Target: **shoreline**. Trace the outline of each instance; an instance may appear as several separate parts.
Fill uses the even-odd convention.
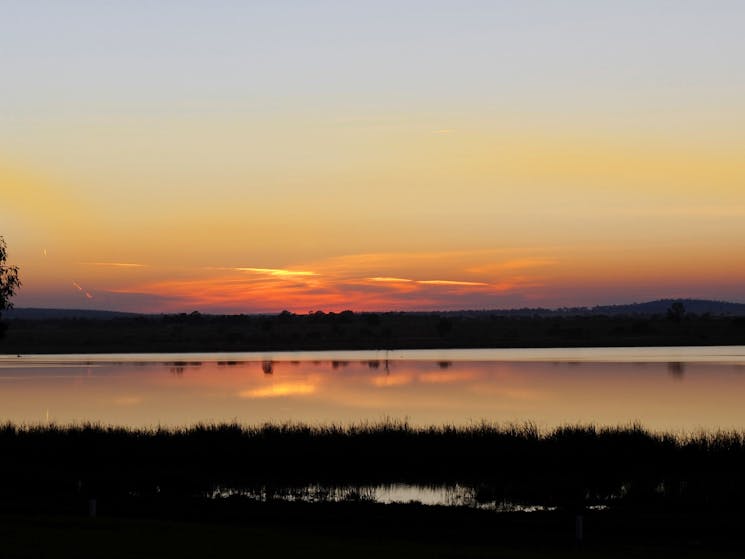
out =
[[[700,363],[745,364],[745,345],[712,345],[708,346],[642,346],[519,348],[459,348],[372,350],[289,350],[240,352],[165,352],[143,353],[134,352],[120,353],[58,353],[0,354],[0,366],[7,365],[57,363],[88,363],[129,362],[168,363],[175,360],[192,361],[222,361],[259,362],[268,360],[278,362],[292,361],[333,360],[364,361],[453,361],[532,362],[605,363],[664,363],[673,362]]]
[[[507,317],[487,314],[475,316],[443,316],[399,313],[359,314],[350,313],[321,315],[234,316],[168,315],[152,317],[101,319],[13,319],[4,323],[8,327],[0,343],[0,353],[8,355],[40,354],[221,353],[254,353],[340,351],[398,352],[419,350],[488,349],[623,348],[745,346],[745,317],[711,316],[687,316],[677,321],[661,316],[613,316]]]

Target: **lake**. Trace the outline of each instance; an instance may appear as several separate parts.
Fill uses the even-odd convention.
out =
[[[0,420],[32,424],[90,422],[128,426],[183,426],[201,422],[235,421],[245,424],[272,422],[343,423],[376,422],[386,419],[404,419],[415,425],[467,424],[482,422],[533,422],[544,428],[570,423],[621,425],[637,422],[650,429],[688,432],[703,429],[745,429],[745,346],[717,347],[449,350],[296,352],[251,353],[0,356]]]

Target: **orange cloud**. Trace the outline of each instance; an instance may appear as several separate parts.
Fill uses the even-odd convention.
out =
[[[113,293],[163,296],[165,305],[174,310],[193,308],[230,311],[275,312],[284,309],[302,312],[312,309],[337,310],[351,309],[358,310],[387,310],[400,308],[421,309],[442,307],[455,304],[461,309],[474,304],[459,303],[457,296],[475,293],[497,293],[504,290],[504,286],[493,287],[485,283],[437,280],[402,282],[380,282],[317,276],[284,276],[260,275],[249,277],[241,274],[191,279],[168,280],[112,290]]]
[[[366,279],[373,282],[390,283],[409,283],[415,280],[405,278],[389,277],[371,277]]]
[[[309,271],[300,271],[280,269],[263,268],[245,267],[233,268],[237,271],[258,273],[278,277],[310,276],[317,275],[313,272]]]
[[[105,267],[124,268],[140,268],[147,267],[143,264],[135,263],[111,262],[86,262],[85,264],[93,266]]]
[[[92,300],[90,299],[94,299],[94,297],[90,292],[86,291],[76,282],[72,282],[73,287],[75,287],[79,292],[83,293],[86,298],[87,299]]]
[[[458,281],[454,280],[419,280],[415,283],[426,285],[435,285],[458,286],[488,286],[488,284],[483,282]]]
[[[162,297],[169,310],[194,309],[231,312],[277,312],[284,309],[300,312],[311,310],[371,310],[451,308],[456,309],[498,306],[498,299],[490,301],[489,297],[498,297],[543,285],[543,279],[526,274],[504,274],[498,279],[477,273],[477,262],[492,259],[497,251],[466,251],[443,253],[389,253],[350,255],[328,259],[296,267],[269,268],[259,267],[217,267],[182,270],[179,277],[110,289],[111,293]],[[545,260],[507,260],[513,268],[536,266]],[[432,279],[421,279],[394,272],[400,271],[431,274]],[[489,264],[481,264],[483,270],[490,270]],[[455,278],[442,277],[451,273]]]

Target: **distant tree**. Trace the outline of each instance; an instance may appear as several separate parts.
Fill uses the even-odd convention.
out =
[[[667,311],[667,319],[676,322],[680,322],[685,314],[685,308],[684,304],[680,301],[676,301],[670,305]]]
[[[10,300],[15,294],[17,290],[21,285],[19,277],[19,270],[17,266],[12,266],[6,265],[7,253],[7,247],[4,237],[0,236],[0,318],[2,315],[2,311],[13,308]],[[0,338],[5,330],[0,325]]]
[[[442,337],[446,336],[448,334],[452,331],[453,325],[452,321],[447,318],[443,317],[438,320],[437,327],[438,334]]]
[[[350,310],[345,310],[338,314],[340,320],[343,322],[351,322],[354,318],[354,312]]]

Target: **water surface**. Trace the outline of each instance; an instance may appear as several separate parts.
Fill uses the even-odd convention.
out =
[[[365,351],[232,354],[147,354],[64,356],[0,356],[0,420],[27,423],[97,422],[128,426],[182,426],[202,422],[236,421],[247,424],[288,421],[349,423],[397,418],[417,425],[531,421],[545,428],[567,423],[626,424],[636,421],[653,430],[745,429],[745,347],[568,349]]]

